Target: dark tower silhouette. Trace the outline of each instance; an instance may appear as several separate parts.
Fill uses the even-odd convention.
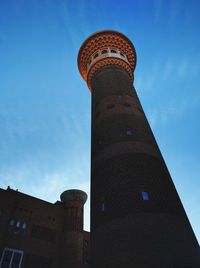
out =
[[[87,199],[87,194],[81,190],[74,189],[68,190],[63,192],[60,197],[62,202],[65,206],[67,212],[65,216],[62,235],[62,241],[60,260],[60,267],[64,267],[83,268],[83,238],[84,240],[83,231],[83,207]]]
[[[134,46],[128,38],[119,32],[105,30],[94,34],[81,45],[78,57],[78,66],[83,79],[87,81],[88,86],[92,94],[92,131],[91,172],[91,268],[139,268],[200,267],[199,256],[199,246],[166,166],[149,125],[133,85],[133,74],[136,64],[136,54]]]

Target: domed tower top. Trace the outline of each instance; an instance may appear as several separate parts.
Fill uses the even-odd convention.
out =
[[[67,190],[63,192],[60,196],[61,202],[66,203],[74,201],[78,201],[82,203],[84,205],[87,199],[87,194],[83,191],[76,189],[70,189],[72,190]]]
[[[126,70],[133,81],[133,72],[135,68],[136,64],[136,52],[134,46],[130,40],[126,36],[119,32],[111,30],[104,30],[95,33],[86,39],[82,45],[79,51],[78,58],[78,67],[82,77],[87,83],[90,90],[91,88],[91,81],[95,72],[99,69],[105,66],[112,65],[117,65]]]
[[[63,192],[60,196],[61,201],[63,204],[64,209],[65,207],[66,217],[64,218],[64,222],[65,230],[67,233],[72,231],[81,232],[83,231],[83,220],[84,210],[83,208],[85,203],[87,199],[87,194],[84,192],[80,190],[76,189],[71,189]],[[72,244],[76,242],[72,238],[73,242]],[[69,248],[67,253],[71,252]],[[69,265],[70,268],[73,265]],[[70,241],[66,242],[69,243],[69,242]]]

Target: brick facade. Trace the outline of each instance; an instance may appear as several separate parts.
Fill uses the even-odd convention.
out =
[[[8,267],[12,263],[12,267],[35,268],[62,268],[66,267],[79,268],[88,268],[89,260],[89,233],[83,230],[83,207],[85,200],[77,200],[77,196],[74,196],[74,200],[58,201],[53,204],[33,197],[8,188],[8,190],[0,189],[0,262],[0,267]],[[83,192],[78,190],[70,190],[63,193],[67,195],[72,191],[80,195],[87,195]],[[14,259],[11,261],[12,254]],[[21,257],[21,265],[19,260]]]

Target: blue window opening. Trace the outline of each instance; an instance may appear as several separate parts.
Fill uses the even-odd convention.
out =
[[[104,212],[105,212],[105,203],[104,201],[101,205],[101,211]]]
[[[134,134],[133,130],[129,129],[127,129],[126,134],[127,132],[127,136],[133,136]]]
[[[142,198],[144,201],[148,201],[149,200],[149,196],[147,192],[142,192]]]

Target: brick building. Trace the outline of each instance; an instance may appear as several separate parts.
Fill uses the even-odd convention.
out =
[[[11,189],[8,186],[8,190],[0,189],[0,268],[60,268],[66,267],[81,268],[88,268],[89,258],[89,233],[83,230],[83,207],[87,197],[85,192],[78,190],[70,190],[66,191],[61,194],[61,201],[58,201],[53,204]]]
[[[145,115],[133,85],[133,74],[136,64],[136,52],[134,46],[128,38],[119,32],[106,30],[95,33],[84,42],[79,51],[78,62],[80,73],[91,91],[92,105],[91,193],[91,268],[167,268],[200,267],[200,261],[199,246],[172,180]]]

